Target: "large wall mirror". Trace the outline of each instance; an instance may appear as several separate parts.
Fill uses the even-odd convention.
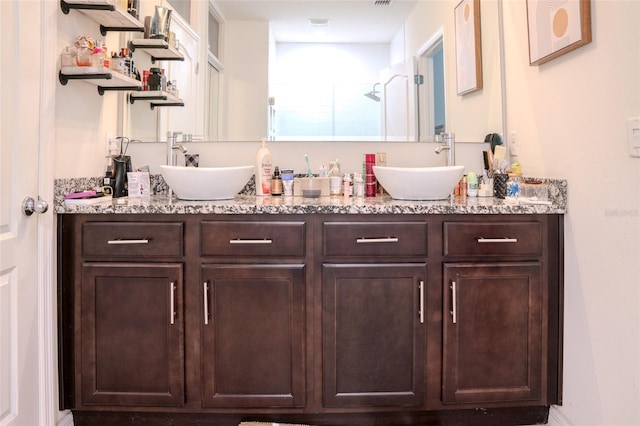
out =
[[[481,8],[482,67],[484,83],[481,90],[457,96],[455,84],[455,38],[454,9],[458,0],[346,0],[342,1],[310,0],[209,0],[218,19],[203,36],[220,35],[219,62],[208,61],[206,84],[204,89],[202,139],[216,141],[254,141],[265,137],[273,140],[316,141],[433,141],[434,135],[444,130],[455,132],[457,142],[482,142],[487,133],[503,133],[503,77],[501,71],[500,0],[482,0]],[[158,113],[156,128],[165,128],[174,111]],[[129,123],[150,122],[132,117],[140,112],[131,107]]]

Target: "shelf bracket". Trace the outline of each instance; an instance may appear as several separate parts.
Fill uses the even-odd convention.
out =
[[[167,97],[165,96],[160,95],[158,96],[152,96],[141,98],[136,98],[135,96],[131,96],[130,94],[129,99],[130,103],[133,104],[137,100],[167,100]]]
[[[115,27],[100,25],[100,31],[101,35],[106,36],[108,31],[121,32],[144,32],[144,27]]]
[[[98,86],[98,91],[99,95],[103,95],[105,91],[140,91],[141,89],[140,87],[136,86]]]
[[[152,64],[155,64],[156,61],[184,61],[184,57],[158,57],[151,55],[151,60]]]
[[[77,3],[67,2],[64,0],[60,0],[60,5],[61,9],[64,14],[69,14],[70,9],[89,10],[94,10],[115,11],[116,9],[115,5],[105,4],[97,4],[85,3],[79,4]]]
[[[178,102],[176,103],[150,103],[150,109],[153,110],[156,106],[159,107],[184,107],[184,103]]]
[[[86,74],[72,75],[64,74],[59,70],[59,80],[62,85],[66,85],[69,80],[75,80],[98,79],[106,79],[108,80],[112,78],[112,75],[108,73]]]

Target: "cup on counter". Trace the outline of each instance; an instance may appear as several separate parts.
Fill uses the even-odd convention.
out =
[[[505,198],[507,194],[507,182],[509,177],[508,174],[497,174],[497,173],[493,175],[494,187],[494,196],[501,199]]]
[[[198,167],[199,165],[199,154],[185,154],[185,166],[190,167]]]

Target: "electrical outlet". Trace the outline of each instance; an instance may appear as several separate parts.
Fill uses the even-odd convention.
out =
[[[509,151],[512,156],[518,156],[518,137],[517,132],[511,132],[509,135],[509,142],[508,140],[509,146]]]

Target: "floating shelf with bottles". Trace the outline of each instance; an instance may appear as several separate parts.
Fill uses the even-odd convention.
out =
[[[144,101],[149,102],[152,110],[156,107],[167,107],[172,106],[183,107],[184,103],[183,100],[165,91],[138,91],[129,94],[129,100],[132,105],[137,101]]]
[[[133,32],[144,32],[144,24],[126,11],[117,6],[113,0],[60,0],[60,5],[61,9],[64,14],[69,14],[71,9],[75,9],[84,14],[100,25],[100,32],[104,37],[108,31]]]
[[[101,66],[88,66],[86,67],[62,67],[59,73],[59,80],[62,85],[66,85],[69,80],[80,80],[97,86],[99,95],[103,95],[105,91],[125,90],[126,91],[139,91],[143,88],[140,81],[129,77],[123,74]]]
[[[134,39],[129,42],[129,50],[132,52],[139,50],[146,52],[151,58],[153,64],[158,60],[179,61],[184,61],[184,56],[173,46],[163,39]]]

